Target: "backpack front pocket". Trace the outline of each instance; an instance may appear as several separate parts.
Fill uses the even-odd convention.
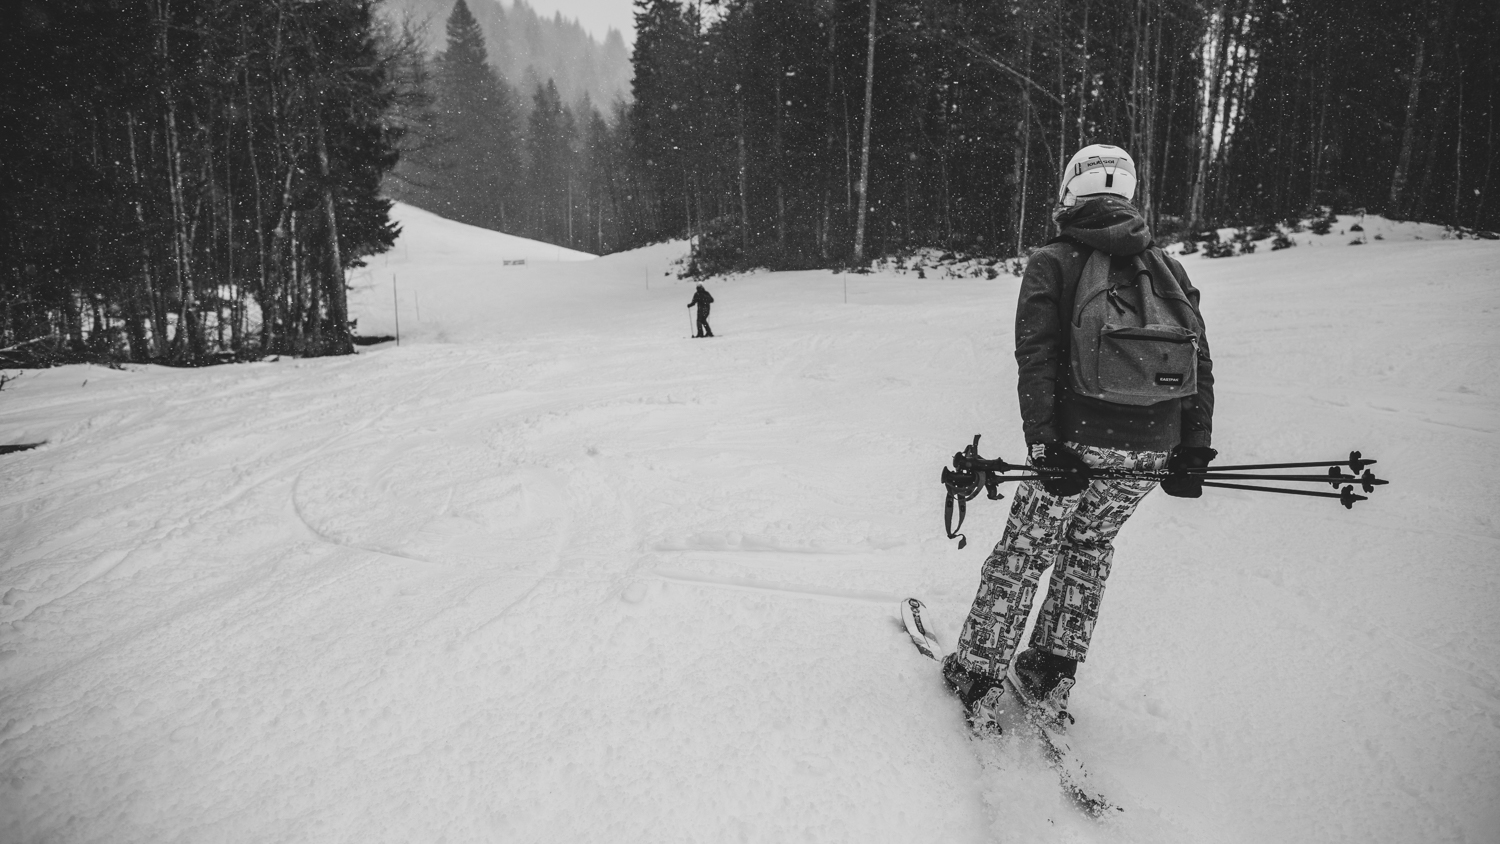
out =
[[[1097,353],[1097,378],[1104,398],[1130,404],[1149,404],[1196,394],[1197,390],[1197,334],[1180,326],[1154,324],[1143,326],[1105,324],[1100,332]]]

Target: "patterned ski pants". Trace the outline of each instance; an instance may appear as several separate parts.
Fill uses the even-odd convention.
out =
[[[1095,479],[1082,494],[1065,498],[1049,494],[1036,482],[1022,482],[1016,491],[1004,535],[983,565],[979,589],[958,640],[957,655],[968,668],[994,677],[1003,676],[1014,655],[1030,611],[1042,572],[1056,562],[1029,646],[1084,661],[1113,557],[1113,539],[1155,482]],[[1165,469],[1165,452],[1127,451],[1068,443],[1092,467],[1155,471]]]

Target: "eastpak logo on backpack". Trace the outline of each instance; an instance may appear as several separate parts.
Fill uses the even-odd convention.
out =
[[[1196,394],[1198,344],[1201,328],[1197,315],[1159,249],[1154,247],[1129,259],[1129,267],[1112,274],[1111,256],[1096,249],[1086,262],[1077,288],[1070,333],[1070,382],[1075,393],[1120,404],[1142,406]]]

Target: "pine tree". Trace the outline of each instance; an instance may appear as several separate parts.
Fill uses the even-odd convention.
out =
[[[434,183],[428,194],[434,210],[466,223],[504,231],[516,223],[512,199],[517,187],[519,168],[515,111],[511,92],[489,65],[483,34],[464,0],[457,0],[447,21],[447,47],[437,60],[437,113],[438,139],[433,152]]]
[[[703,147],[702,127],[714,118],[702,108],[704,73],[697,60],[701,50],[696,13],[676,0],[636,0],[637,38],[632,58],[635,74],[632,84],[635,102],[629,127],[643,181],[651,193],[653,225],[663,232],[687,233],[702,219],[695,213],[696,160]]]
[[[525,137],[526,165],[526,195],[532,213],[528,229],[534,237],[555,243],[567,242],[567,185],[571,154],[571,144],[566,132],[565,111],[555,84],[549,79],[546,84],[538,84],[534,92]]]

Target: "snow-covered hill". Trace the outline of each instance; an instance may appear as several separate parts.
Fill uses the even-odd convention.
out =
[[[1020,457],[1010,330],[1016,281],[784,273],[713,282],[715,340],[688,340],[691,286],[665,274],[680,245],[573,262],[403,207],[404,240],[357,276],[352,301],[362,334],[393,333],[399,300],[402,338],[342,359],[290,360],[199,370],[75,367],[25,373],[0,391],[0,442],[49,441],[34,451],[0,456],[0,842],[741,841],[1486,842],[1500,834],[1500,523],[1494,471],[1500,461],[1500,243],[1403,240],[1186,261],[1203,293],[1220,383],[1215,446],[1233,462],[1329,458],[1360,448],[1393,483],[1350,512],[1324,501],[1213,489],[1198,502],[1151,495],[1122,534],[1103,618],[1074,696],[1075,742],[1124,813],[1101,823],[1081,818],[1028,747],[971,743],[954,702],[899,630],[896,599],[920,594],[950,645],[1006,507],[977,501],[963,552],[943,538],[938,468],[977,432],[987,456]]]

